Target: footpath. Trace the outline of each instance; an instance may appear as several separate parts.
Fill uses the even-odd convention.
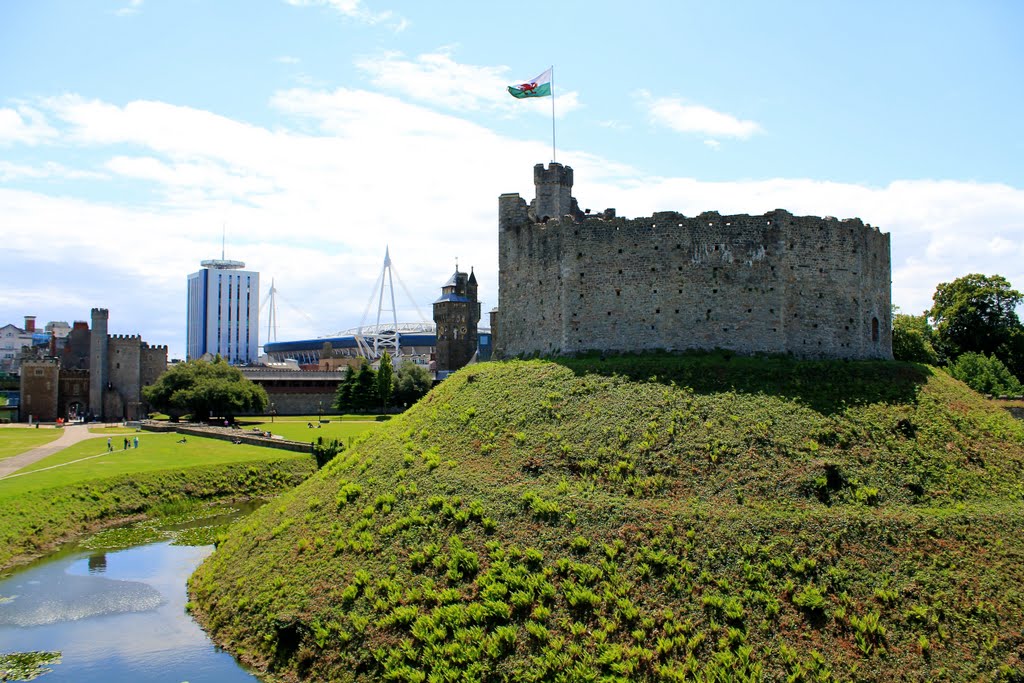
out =
[[[110,435],[90,433],[87,424],[76,424],[63,427],[61,436],[48,444],[36,447],[23,453],[0,460],[0,478],[4,477],[81,441],[89,439],[108,437]]]

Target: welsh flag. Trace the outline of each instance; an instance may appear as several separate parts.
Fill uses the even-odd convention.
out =
[[[508,90],[511,95],[518,99],[536,97],[551,96],[551,91],[552,71],[550,68],[543,73],[527,82],[514,85],[508,86]]]

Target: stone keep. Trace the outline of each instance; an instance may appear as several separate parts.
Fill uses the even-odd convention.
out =
[[[759,216],[706,213],[690,218],[674,212],[659,212],[648,218],[624,219],[611,208],[595,216],[583,213],[572,196],[573,169],[554,163],[534,166],[536,197],[529,205],[516,193],[499,196],[499,300],[495,354],[499,357],[564,354],[591,351],[614,352],[724,348],[744,353],[781,353],[803,358],[892,359],[891,320],[890,236],[856,219],[799,217],[781,209]]]

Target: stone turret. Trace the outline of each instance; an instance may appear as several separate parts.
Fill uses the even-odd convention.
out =
[[[536,197],[531,207],[534,220],[538,222],[545,222],[551,219],[559,220],[565,215],[575,215],[579,211],[571,195],[573,180],[573,169],[552,161],[546,170],[543,164],[537,164],[534,168],[534,180],[536,192]]]
[[[90,365],[89,411],[98,417],[102,417],[104,393],[109,381],[108,334],[108,327],[109,311],[104,308],[92,308],[91,313],[90,350]]]

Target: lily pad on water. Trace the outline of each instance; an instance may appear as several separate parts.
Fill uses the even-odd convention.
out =
[[[183,530],[176,533],[176,538],[171,545],[186,546],[195,546],[214,545],[218,535],[222,533],[227,529],[227,525],[214,525],[210,526],[195,527]]]
[[[61,663],[61,652],[37,651],[18,653],[0,654],[0,681],[29,681],[53,670],[46,665]]]
[[[172,539],[175,545],[189,546],[212,545],[217,535],[226,529],[227,524],[192,527],[188,526],[197,522],[230,515],[239,511],[235,507],[212,507],[145,520],[127,526],[108,529],[95,534],[81,544],[84,548],[94,550],[117,549]]]
[[[124,527],[113,528],[99,532],[91,537],[82,544],[86,548],[95,550],[106,549],[125,548],[131,546],[154,542],[171,537],[171,533],[160,530],[150,523],[144,522]]]

